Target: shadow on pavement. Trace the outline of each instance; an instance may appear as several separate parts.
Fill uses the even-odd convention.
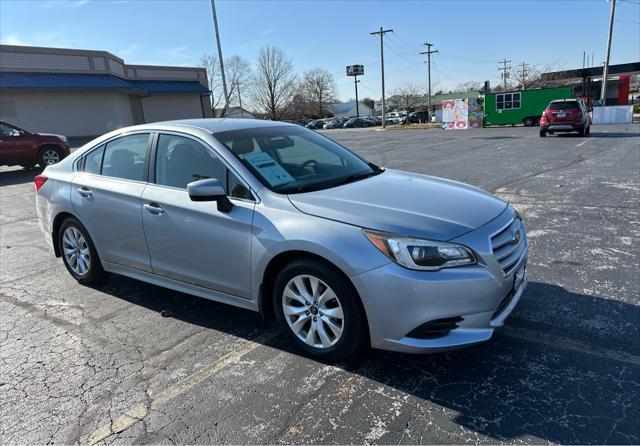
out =
[[[4,186],[8,186],[20,184],[30,183],[34,181],[34,177],[42,172],[42,168],[37,167],[33,169],[26,169],[22,168],[15,170],[9,170],[0,172],[0,187]]]
[[[412,416],[405,423],[428,437],[435,434],[429,431],[433,417],[442,417],[441,423],[453,422],[467,429],[499,441],[512,441],[519,438],[562,443],[640,443],[640,410],[637,402],[640,394],[638,365],[599,358],[583,352],[545,345],[501,335],[497,336],[481,346],[432,355],[408,355],[371,350],[354,359],[336,365],[342,369],[423,400],[428,400],[446,409]],[[250,339],[273,326],[273,322],[265,321],[256,313],[172,291],[119,276],[111,276],[99,290],[156,312],[165,311],[172,317],[188,323]],[[640,307],[582,294],[576,294],[554,285],[534,282],[529,284],[524,299],[548,299],[555,305],[565,305],[572,313],[570,317],[591,316],[593,312],[607,315],[612,305],[622,306],[621,312],[629,323],[640,321]],[[264,344],[296,355],[302,355],[280,335]],[[550,325],[533,325],[542,334],[552,329]],[[515,317],[506,326],[517,324],[519,320]],[[626,345],[617,345],[618,350],[624,350]],[[572,334],[565,331],[563,335],[570,338]]]

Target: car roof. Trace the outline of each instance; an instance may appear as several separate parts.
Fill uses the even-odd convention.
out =
[[[569,102],[576,102],[579,100],[574,98],[572,99],[568,99],[552,100],[551,103]]]
[[[165,121],[139,125],[126,128],[126,131],[139,130],[169,129],[172,128],[176,130],[193,129],[197,129],[212,133],[237,130],[261,128],[281,126],[282,127],[298,127],[297,124],[288,123],[286,122],[254,119],[230,118],[201,118],[199,119],[192,119]]]

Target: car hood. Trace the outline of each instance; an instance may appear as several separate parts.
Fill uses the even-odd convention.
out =
[[[65,138],[65,136],[57,134],[45,133],[36,133],[36,135],[40,136],[51,137],[55,137],[59,139],[64,140]]]
[[[442,241],[453,239],[477,228],[493,220],[505,210],[507,203],[478,188],[461,183],[434,177],[392,170],[387,170],[380,174],[363,180],[324,190],[290,195],[289,199],[296,208],[305,213],[362,227],[396,234]]]

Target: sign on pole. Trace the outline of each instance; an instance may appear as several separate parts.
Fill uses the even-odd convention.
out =
[[[359,76],[364,75],[364,66],[362,65],[351,65],[346,67],[346,70],[347,76]]]

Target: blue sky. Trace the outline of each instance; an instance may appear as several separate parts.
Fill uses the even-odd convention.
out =
[[[604,60],[610,8],[607,0],[469,1],[363,1],[270,1],[216,0],[224,57],[240,54],[252,62],[261,47],[268,44],[279,46],[291,57],[298,73],[313,67],[322,67],[334,74],[342,101],[353,97],[353,79],[345,77],[345,65],[365,64],[365,76],[360,79],[360,96],[380,97],[379,39],[369,33],[382,27],[395,30],[385,37],[386,91],[391,91],[405,82],[426,85],[426,66],[420,43],[429,41],[440,51],[433,58],[432,80],[434,89],[450,90],[461,82],[490,80],[494,84],[499,83],[497,61],[506,58],[514,64],[522,62],[543,66],[554,64],[560,68],[581,68],[583,50],[599,64]],[[0,39],[2,43],[107,50],[133,64],[196,65],[203,54],[216,52],[209,0],[156,1],[148,0],[0,0]],[[618,0],[611,63],[640,61],[640,0]]]

